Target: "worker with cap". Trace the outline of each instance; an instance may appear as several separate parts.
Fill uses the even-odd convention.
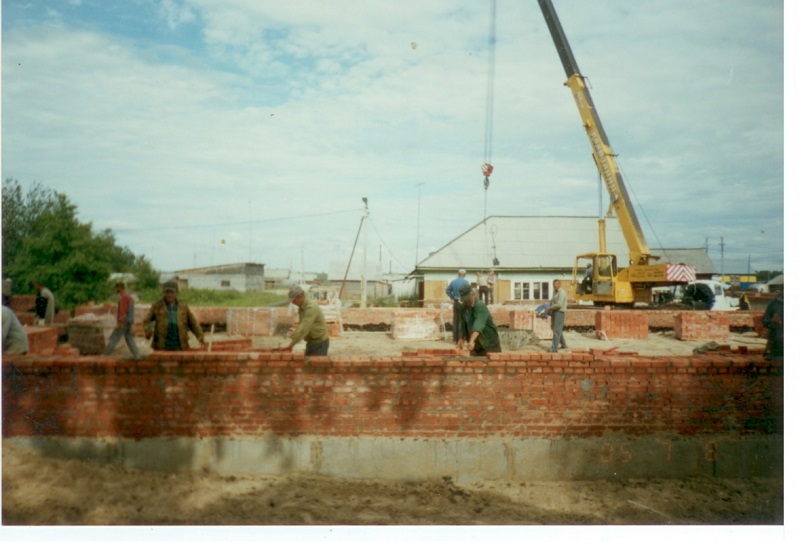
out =
[[[186,303],[177,300],[177,282],[169,281],[162,286],[163,298],[152,305],[143,321],[146,339],[152,338],[152,346],[154,350],[163,350],[176,351],[189,349],[189,329],[195,335],[201,346],[205,346],[203,332],[196,318]]]
[[[294,346],[302,341],[306,341],[305,357],[328,355],[329,340],[325,318],[320,307],[313,300],[308,299],[302,287],[297,284],[290,288],[288,296],[292,304],[299,308],[299,325],[292,335],[290,345],[278,349],[282,351],[291,351]]]
[[[463,285],[459,290],[459,296],[461,307],[461,332],[457,347],[462,349],[464,338],[468,339],[467,346],[471,356],[484,356],[489,352],[501,352],[501,346],[499,334],[486,304],[478,298],[471,285]]]

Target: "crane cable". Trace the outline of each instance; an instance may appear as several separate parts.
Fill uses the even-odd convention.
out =
[[[490,183],[489,178],[493,170],[493,166],[491,165],[492,151],[493,116],[494,94],[495,64],[496,28],[496,0],[491,0],[491,10],[489,40],[487,72],[487,91],[484,142],[484,163],[482,166],[482,172],[484,176],[485,202],[484,215],[484,220],[486,217],[486,201],[488,189]]]

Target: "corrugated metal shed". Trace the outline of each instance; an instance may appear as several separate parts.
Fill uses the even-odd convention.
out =
[[[598,228],[597,217],[541,216],[490,216],[420,262],[417,267],[418,271],[438,269],[477,269],[493,267],[493,259],[497,258],[499,265],[494,266],[497,270],[531,269],[555,269],[572,268],[576,254],[598,251]],[[622,266],[627,263],[629,252],[617,219],[606,218],[607,251],[617,254]]]

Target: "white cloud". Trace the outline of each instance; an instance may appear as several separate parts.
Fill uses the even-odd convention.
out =
[[[145,43],[82,26],[8,28],[4,36],[3,95],[3,175],[64,191],[95,226],[118,229],[118,240],[167,269],[252,258],[282,266],[303,257],[307,269],[327,270],[328,261],[348,255],[361,215],[361,196],[369,196],[371,218],[389,249],[409,269],[417,247],[441,246],[482,219],[486,195],[490,214],[592,215],[598,213],[596,170],[556,53],[535,2],[499,2],[492,183],[487,195],[482,184],[488,7],[444,2],[370,2],[348,4],[308,1],[282,3],[193,1],[161,3],[158,15],[170,29],[196,27],[205,40],[203,48],[175,54],[176,43]],[[782,265],[782,21],[775,3],[754,8],[748,2],[607,2],[607,9],[589,10],[578,0],[562,0],[556,6],[582,71],[590,77],[593,95],[610,140],[656,234],[645,223],[645,233],[669,247],[702,246],[706,238],[722,236],[741,262],[751,255],[770,267]]]

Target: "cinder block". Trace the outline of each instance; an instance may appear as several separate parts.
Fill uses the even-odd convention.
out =
[[[232,308],[228,309],[227,320],[227,330],[229,334],[248,336],[272,336],[276,334],[278,318],[276,308]]]

